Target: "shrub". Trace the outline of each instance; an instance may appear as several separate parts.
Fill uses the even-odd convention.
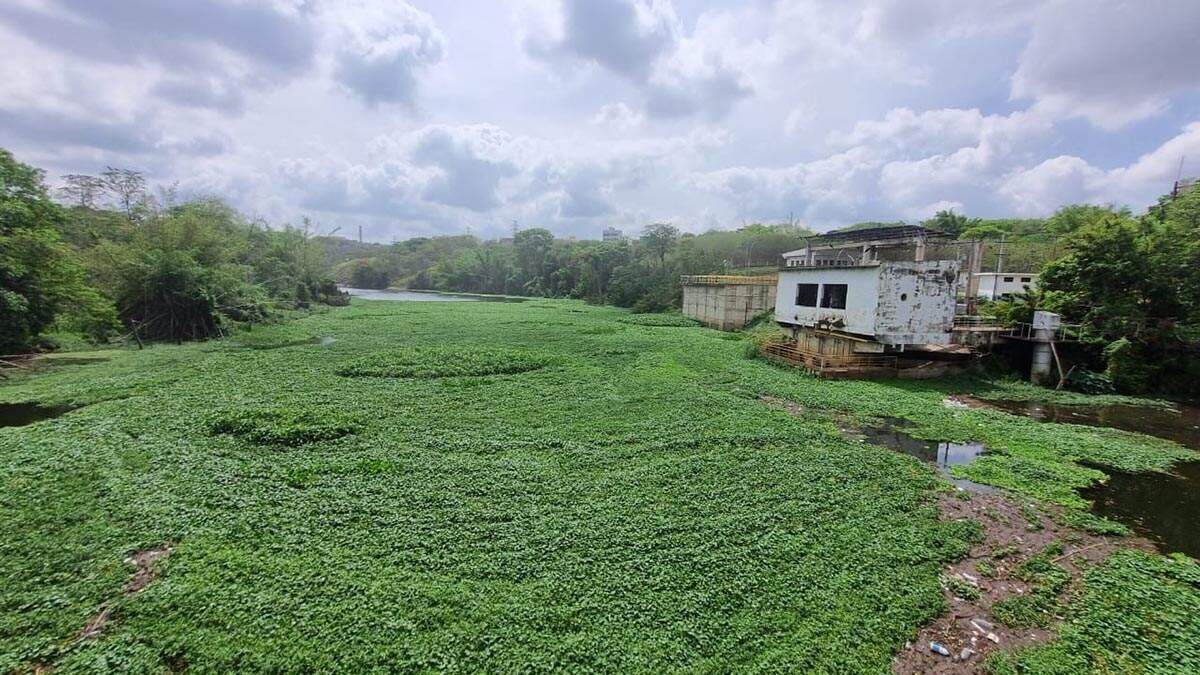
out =
[[[295,447],[316,442],[331,440],[357,432],[359,428],[358,423],[346,414],[337,412],[288,409],[262,409],[258,410],[244,410],[222,414],[208,424],[212,434],[226,434],[238,437],[255,444]]]
[[[678,314],[664,314],[645,313],[641,314],[633,314],[617,319],[624,323],[636,325],[656,327],[694,327],[700,325],[696,321]]]

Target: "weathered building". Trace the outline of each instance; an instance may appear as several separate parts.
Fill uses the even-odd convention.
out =
[[[687,275],[681,278],[683,292],[682,313],[710,327],[722,330],[735,330],[744,326],[756,317],[775,307],[776,277],[772,276]]]

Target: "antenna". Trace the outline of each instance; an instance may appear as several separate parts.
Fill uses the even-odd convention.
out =
[[[358,226],[358,243],[361,245],[363,242],[363,235],[362,226],[360,223]]]
[[[1177,172],[1176,184],[1182,179],[1182,172],[1186,155],[1181,154],[1181,155]]]

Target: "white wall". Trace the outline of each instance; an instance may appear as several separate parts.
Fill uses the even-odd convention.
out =
[[[879,302],[876,319],[876,339],[889,344],[948,344],[951,340],[956,300],[955,296],[959,266],[956,261],[889,262],[881,266]]]
[[[811,326],[824,322],[832,323],[841,320],[844,324],[838,330],[868,336],[875,334],[875,322],[878,297],[879,266],[862,267],[818,267],[780,270],[775,310],[776,322],[793,325]],[[830,284],[844,284],[848,285],[846,309],[842,310],[816,307],[796,306],[797,287],[799,283]],[[823,290],[818,289],[818,304]]]
[[[1031,288],[1036,284],[1037,274],[1028,273],[1009,272],[1000,274],[992,273],[975,273],[975,279],[977,291],[977,297],[984,298],[991,300],[1003,295],[1023,292]],[[1011,277],[1012,281],[1005,281]],[[1027,278],[1030,281],[1022,281]]]

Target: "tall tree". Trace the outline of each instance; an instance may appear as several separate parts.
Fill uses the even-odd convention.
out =
[[[63,185],[56,190],[59,196],[70,205],[82,208],[94,209],[106,188],[104,181],[94,176],[82,174],[68,174],[63,176]]]
[[[673,225],[662,223],[656,223],[645,228],[640,239],[649,251],[658,258],[660,266],[665,266],[665,257],[680,236],[680,230]]]
[[[135,219],[135,211],[147,201],[146,182],[143,174],[135,170],[114,168],[110,166],[106,168],[101,177],[104,186],[107,192],[112,195],[118,207],[126,216],[131,221]]]

